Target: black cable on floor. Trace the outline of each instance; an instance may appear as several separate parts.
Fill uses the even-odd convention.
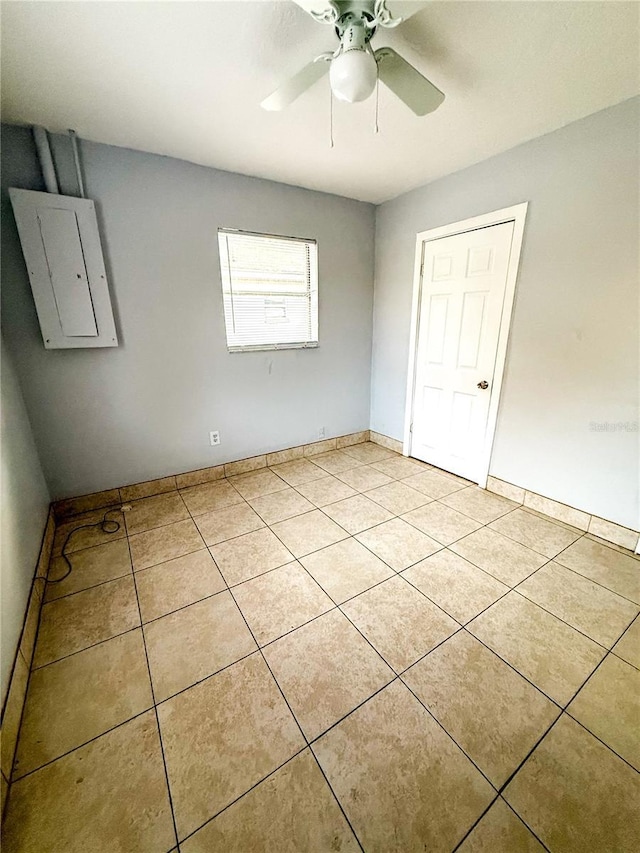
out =
[[[122,527],[122,523],[113,519],[108,519],[108,515],[113,512],[122,512],[122,507],[118,506],[107,510],[104,515],[101,521],[89,524],[80,525],[72,529],[67,536],[62,547],[61,556],[66,563],[68,568],[62,576],[55,579],[47,577],[43,578],[49,583],[58,583],[66,579],[71,573],[73,568],[66,550],[69,542],[74,534],[83,529],[96,528],[100,528],[104,533],[113,534],[117,533]]]

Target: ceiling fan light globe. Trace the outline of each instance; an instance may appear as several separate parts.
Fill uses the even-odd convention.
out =
[[[377,64],[375,59],[368,50],[353,49],[344,52],[332,60],[329,73],[331,89],[337,99],[351,103],[362,101],[368,98],[374,91],[377,79]]]

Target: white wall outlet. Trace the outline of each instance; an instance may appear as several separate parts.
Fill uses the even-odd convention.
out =
[[[324,439],[325,437],[325,427],[323,426],[319,428],[318,433],[318,438],[320,439]]]
[[[220,445],[220,435],[219,431],[209,431],[209,437],[210,445],[215,446]]]

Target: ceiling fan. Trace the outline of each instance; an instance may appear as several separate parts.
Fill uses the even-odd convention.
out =
[[[288,106],[328,72],[332,93],[340,100],[352,103],[365,100],[372,94],[379,79],[418,116],[426,115],[436,109],[444,100],[444,94],[415,68],[390,47],[382,47],[374,51],[370,43],[378,28],[394,28],[423,7],[425,3],[416,1],[401,3],[403,17],[394,17],[387,7],[387,0],[294,0],[318,22],[333,25],[339,41],[336,51],[321,54],[282,85],[261,103],[263,109],[277,111]]]

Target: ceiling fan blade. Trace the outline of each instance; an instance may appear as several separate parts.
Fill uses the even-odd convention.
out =
[[[395,51],[387,46],[375,51],[375,56],[378,63],[378,74],[381,81],[418,116],[423,116],[435,110],[444,101],[445,97],[441,91]]]
[[[422,10],[426,8],[429,4],[428,0],[386,0],[385,4],[387,9],[391,14],[393,18],[401,18],[403,22]]]
[[[329,70],[330,64],[326,57],[323,56],[305,66],[296,74],[283,84],[264,100],[260,103],[263,109],[270,111],[277,111],[282,110],[288,106],[326,74]],[[331,57],[331,53],[326,56]]]
[[[314,19],[328,23],[335,21],[339,15],[339,11],[336,8],[335,3],[330,0],[294,0],[294,2],[306,12],[311,15]]]

